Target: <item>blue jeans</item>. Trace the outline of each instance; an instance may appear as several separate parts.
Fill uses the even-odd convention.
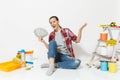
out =
[[[58,68],[70,69],[74,69],[78,68],[81,62],[79,59],[77,59],[73,58],[68,55],[60,53],[57,52],[57,46],[55,41],[53,39],[52,42],[51,40],[49,44],[48,55],[48,60],[50,58],[54,58],[55,59],[55,63],[56,63]]]

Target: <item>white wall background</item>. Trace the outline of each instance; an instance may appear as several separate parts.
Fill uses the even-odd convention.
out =
[[[51,32],[53,30],[52,29],[49,24],[48,20],[50,16],[55,15],[59,17],[61,24],[61,26],[65,27],[69,27],[76,35],[78,31],[78,30],[84,22],[88,22],[88,26],[84,29],[82,39],[80,44],[77,44],[78,48],[79,47],[85,52],[89,53],[93,51],[96,45],[97,40],[99,37],[99,32],[102,30],[97,26],[101,23],[109,23],[113,21],[120,25],[120,19],[119,21],[120,15],[119,17],[120,11],[120,1],[118,0],[0,0],[0,58],[1,60],[5,58],[10,59],[14,56],[16,55],[17,51],[21,49],[30,50],[34,50],[36,55],[43,55],[47,51],[46,49],[38,40],[34,35],[33,32],[34,29],[38,27],[43,27],[49,31],[47,32]],[[48,36],[44,39],[47,41]]]

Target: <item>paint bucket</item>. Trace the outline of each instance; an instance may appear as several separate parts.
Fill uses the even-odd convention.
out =
[[[100,61],[100,70],[104,71],[108,71],[108,61]]]
[[[101,32],[100,35],[100,40],[106,40],[104,41],[108,40],[108,33],[106,32]]]
[[[33,52],[35,51],[32,50],[30,51],[26,51],[25,53],[26,65],[28,66],[32,66],[33,64]]]
[[[21,60],[25,62],[25,50],[23,49],[19,50],[18,53],[20,53],[21,57]]]
[[[113,72],[113,73],[117,72],[117,63],[115,62],[110,62],[108,63],[109,71],[109,72]]]

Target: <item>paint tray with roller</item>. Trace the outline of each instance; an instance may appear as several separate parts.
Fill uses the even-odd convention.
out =
[[[6,61],[8,62],[4,62],[0,63],[0,70],[2,71],[9,72],[17,69],[21,67],[21,64],[18,63],[14,61]]]
[[[48,35],[47,29],[46,31],[44,28],[37,28],[34,30],[34,34],[38,37],[41,36],[43,38]]]

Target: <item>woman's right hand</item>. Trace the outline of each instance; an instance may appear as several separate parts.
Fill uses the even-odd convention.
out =
[[[45,41],[41,36],[38,36],[38,40],[44,44],[47,49],[48,49],[48,45]]]
[[[38,40],[41,42],[43,42],[44,41],[42,37],[40,36],[38,36]]]

